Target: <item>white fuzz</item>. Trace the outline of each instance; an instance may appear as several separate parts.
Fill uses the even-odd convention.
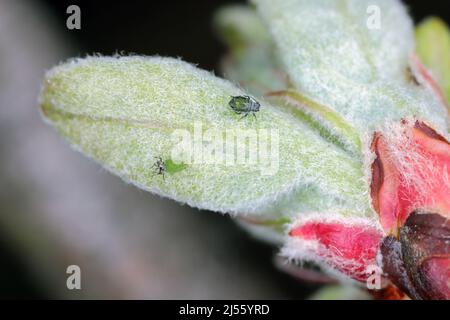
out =
[[[307,125],[261,100],[261,109],[254,120],[251,116],[241,120],[228,105],[231,96],[247,94],[229,82],[177,59],[157,57],[129,56],[125,57],[89,57],[85,59],[75,59],[54,68],[47,73],[39,101],[45,117],[75,148],[99,162],[107,169],[140,188],[200,208],[214,211],[241,214],[249,213],[258,214],[281,215],[283,208],[316,210],[315,199],[323,199],[319,202],[329,205],[339,203],[361,208],[361,214],[365,213],[368,205],[364,197],[365,187],[362,177],[361,162],[327,141]],[[173,132],[180,129],[194,138],[195,123],[201,123],[203,132],[209,129],[218,130],[225,135],[227,129],[253,130],[259,136],[259,130],[274,131],[280,143],[275,154],[269,153],[270,161],[274,160],[277,170],[270,175],[265,175],[268,165],[260,161],[255,164],[195,163],[187,163],[186,169],[173,174],[167,173],[165,179],[155,173],[153,166],[156,157],[170,158],[175,144]],[[224,159],[230,152],[224,149]]]
[[[404,124],[396,123],[390,123],[385,125],[383,129],[383,138],[386,143],[388,150],[388,157],[386,160],[393,164],[401,175],[406,187],[415,190],[432,190],[438,187],[446,187],[434,184],[440,182],[443,174],[448,188],[450,184],[447,173],[436,166],[432,155],[423,151],[414,141],[412,135],[412,128],[417,120],[414,116],[404,120]],[[419,199],[415,200],[420,203],[425,199]],[[408,201],[413,199],[404,199]],[[403,195],[405,198],[407,195]]]
[[[323,245],[317,240],[307,240],[296,237],[286,237],[285,244],[281,251],[281,255],[285,257],[289,260],[300,264],[306,261],[312,262],[320,266],[326,272],[346,282],[355,282],[351,278],[335,269],[335,265],[347,270],[353,275],[362,277],[366,275],[364,269],[361,270],[362,264],[356,261],[344,259],[337,248],[328,248]],[[297,220],[288,227],[288,231],[305,224],[313,222],[322,223],[336,223],[351,226],[364,226],[368,229],[374,229],[378,230],[382,233],[381,226],[376,218],[366,218],[356,217],[346,212],[321,212],[315,213],[310,213],[299,215]]]
[[[409,58],[414,49],[413,25],[403,5],[398,0],[347,0],[343,1],[329,0],[253,0],[272,33],[279,51],[279,55],[284,64],[285,70],[296,88],[311,98],[330,107],[342,115],[352,125],[362,131],[367,129],[372,130],[387,120],[399,120],[404,117],[415,115],[432,123],[436,127],[445,129],[447,125],[445,118],[446,111],[438,100],[425,88],[419,87],[407,79]],[[368,7],[377,7],[380,13],[379,29],[366,26],[372,11],[368,12]]]

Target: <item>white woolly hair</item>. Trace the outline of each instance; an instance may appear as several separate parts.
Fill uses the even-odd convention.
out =
[[[436,179],[443,175],[447,186],[450,186],[450,180],[445,171],[439,170],[431,154],[424,153],[413,139],[412,133],[412,129],[417,121],[422,121],[414,117],[407,117],[402,121],[385,123],[381,128],[382,138],[388,150],[388,154],[385,160],[393,164],[397,169],[406,185],[407,188],[413,188],[417,190],[428,190],[437,186],[434,184],[442,179]],[[370,143],[365,143],[366,147],[366,163],[365,167],[366,175],[371,182],[371,176],[370,167],[375,158],[375,154],[370,150]],[[432,125],[423,121],[424,123],[434,129]],[[445,137],[446,135],[435,130],[441,135]],[[417,201],[426,200],[418,198]],[[422,164],[426,164],[425,168]]]
[[[333,251],[328,249],[317,240],[307,240],[296,237],[287,237],[285,244],[280,253],[281,256],[285,257],[288,261],[297,263],[301,265],[305,262],[312,262],[316,264],[325,272],[343,282],[349,282],[355,284],[361,284],[357,281],[352,279],[348,276],[336,269],[334,265],[342,266],[348,270],[354,270],[353,274],[362,276],[365,271],[357,270],[363,266],[355,261],[344,259]],[[301,216],[287,228],[291,230],[308,222],[329,223],[338,223],[346,225],[350,225],[367,226],[367,228],[374,228],[378,230],[382,233],[383,232],[379,223],[375,218],[352,217],[337,213],[311,213]]]

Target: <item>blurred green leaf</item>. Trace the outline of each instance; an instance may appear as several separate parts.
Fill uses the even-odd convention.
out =
[[[235,5],[226,6],[218,10],[215,14],[213,20],[213,25],[219,36],[226,45],[234,49],[245,46],[268,46],[272,45],[272,40],[261,18],[256,13],[254,9],[246,5]]]
[[[370,294],[366,291],[358,287],[343,284],[341,285],[332,285],[324,286],[321,288],[308,299],[310,300],[371,300]]]
[[[450,30],[442,19],[435,17],[429,17],[417,26],[416,31],[416,35],[417,53],[421,60],[432,72],[437,81],[443,90],[448,103],[450,103]]]
[[[231,5],[222,8],[216,13],[213,22],[219,36],[225,45],[229,47],[229,52],[222,62],[222,70],[225,77],[233,82],[238,84],[254,95],[261,96],[268,92],[287,88],[288,80],[286,75],[282,69],[278,58],[276,55],[274,44],[268,31],[262,20],[252,7],[243,5]]]

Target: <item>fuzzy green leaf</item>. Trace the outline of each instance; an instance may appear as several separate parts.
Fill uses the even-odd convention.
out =
[[[247,46],[272,46],[272,40],[261,18],[256,14],[255,10],[245,5],[235,5],[237,4],[224,7],[220,9],[216,12],[213,20],[213,24],[219,36],[225,44],[234,49]]]
[[[358,132],[350,125],[337,113],[325,106],[319,104],[309,99],[298,92],[293,90],[286,90],[284,91],[272,92],[269,97],[274,97],[282,100],[283,103],[279,105],[303,121],[310,123],[311,127],[315,127],[325,139],[327,139],[347,150],[357,155],[361,155],[362,147],[360,137]]]
[[[287,77],[282,70],[280,62],[275,53],[275,48],[271,37],[261,18],[254,9],[243,5],[230,5],[219,10],[216,14],[214,20],[214,26],[221,39],[229,48],[229,52],[222,61],[222,70],[225,77],[235,83],[237,83],[251,93],[257,96],[262,96],[268,92],[287,88],[288,82]]]
[[[47,73],[40,98],[40,104],[45,118],[78,150],[91,157],[122,178],[144,189],[196,207],[222,212],[275,214],[327,206],[349,206],[364,215],[369,212],[364,192],[366,188],[360,161],[324,139],[307,125],[263,101],[256,119],[251,116],[242,119],[228,106],[231,96],[244,95],[243,91],[229,83],[178,59],[153,57],[93,57],[71,61],[54,68]],[[267,156],[258,154],[257,163],[239,163],[234,159],[236,151],[220,145],[222,159],[232,159],[231,163],[217,161],[210,163],[198,158],[211,144],[211,137],[217,135],[225,139],[236,134],[241,138],[248,132],[256,133],[258,143],[268,141]],[[160,157],[166,163],[182,163],[182,170],[174,170],[162,177],[155,168],[155,159]],[[249,142],[243,146],[238,144],[237,149],[249,147]],[[184,151],[184,158],[175,155]],[[186,135],[192,139],[182,142]],[[192,151],[186,161],[187,150]],[[258,152],[266,149],[258,146]]]
[[[416,32],[417,53],[424,64],[429,68],[430,68],[437,81],[443,90],[447,100],[450,104],[450,30],[444,21],[436,17],[430,17],[424,21],[417,27]]]
[[[388,120],[398,120],[407,116],[415,115],[426,120],[442,131],[446,131],[445,109],[430,92],[407,79],[407,74],[409,57],[414,49],[414,40],[412,23],[400,1],[390,0],[253,0],[271,32],[279,51],[279,56],[295,88],[320,104],[330,107],[342,115],[344,119],[362,132],[374,130]]]

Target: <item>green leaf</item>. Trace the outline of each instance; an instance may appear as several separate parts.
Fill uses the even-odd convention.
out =
[[[262,97],[269,92],[285,89],[288,85],[288,80],[286,75],[282,70],[279,64],[276,60],[272,49],[257,47],[247,47],[238,53],[231,53],[223,59],[221,67],[224,77],[235,83],[237,83],[248,91],[256,96]]]
[[[261,107],[256,119],[251,116],[241,120],[228,105],[231,96],[247,94],[229,82],[177,59],[156,57],[94,57],[70,61],[54,68],[47,73],[40,98],[40,104],[44,117],[78,150],[102,164],[107,169],[143,189],[200,208],[223,212],[262,214],[277,216],[291,212],[338,206],[356,208],[361,216],[370,213],[368,201],[365,195],[366,186],[361,162],[324,139],[306,124],[260,99]],[[155,169],[155,160],[159,157],[168,163],[182,164],[183,169],[161,177]],[[230,144],[219,143],[215,153],[224,159],[207,162],[202,156],[208,155],[211,145],[221,140],[230,138]],[[236,159],[236,150],[246,150],[257,157],[256,163],[251,163],[248,156],[241,164]],[[256,137],[258,147],[253,149],[245,134]],[[247,143],[239,144],[238,139]]]
[[[263,96],[266,92],[284,89],[288,86],[287,77],[282,70],[279,60],[275,53],[275,47],[268,31],[263,22],[254,9],[243,5],[231,5],[220,9],[216,14],[214,18],[214,25],[220,38],[229,48],[229,52],[223,60],[221,65],[224,76],[233,82],[237,83],[251,93],[257,96]]]
[[[347,284],[343,284],[339,285],[328,285],[321,288],[314,293],[308,300],[371,300],[372,298],[368,291],[356,286],[351,286]]]
[[[246,5],[235,5],[229,5],[219,9],[215,14],[213,20],[213,25],[218,35],[226,45],[234,49],[247,46],[272,46],[272,40],[261,18],[256,13],[254,9]]]
[[[429,68],[430,68],[434,76],[441,87],[448,102],[450,103],[450,31],[447,25],[440,18],[434,17],[429,17],[416,27],[416,47],[417,53],[423,63]]]
[[[405,117],[415,115],[427,121],[444,132],[448,129],[445,118],[446,110],[430,92],[417,86],[406,76],[409,63],[409,58],[414,49],[414,39],[412,23],[400,1],[390,0],[253,0],[259,12],[269,28],[276,44],[285,70],[295,88],[309,98],[334,110],[361,133],[375,130],[387,121],[396,121]],[[379,26],[370,24],[379,12]]]
[[[286,90],[284,91],[273,92],[269,94],[272,97],[277,97],[284,100],[284,104],[281,105],[294,115],[303,121],[310,123],[311,126],[317,128],[322,136],[326,139],[357,155],[360,155],[362,151],[362,147],[359,133],[337,113],[325,106],[319,104],[296,91],[292,90]]]

